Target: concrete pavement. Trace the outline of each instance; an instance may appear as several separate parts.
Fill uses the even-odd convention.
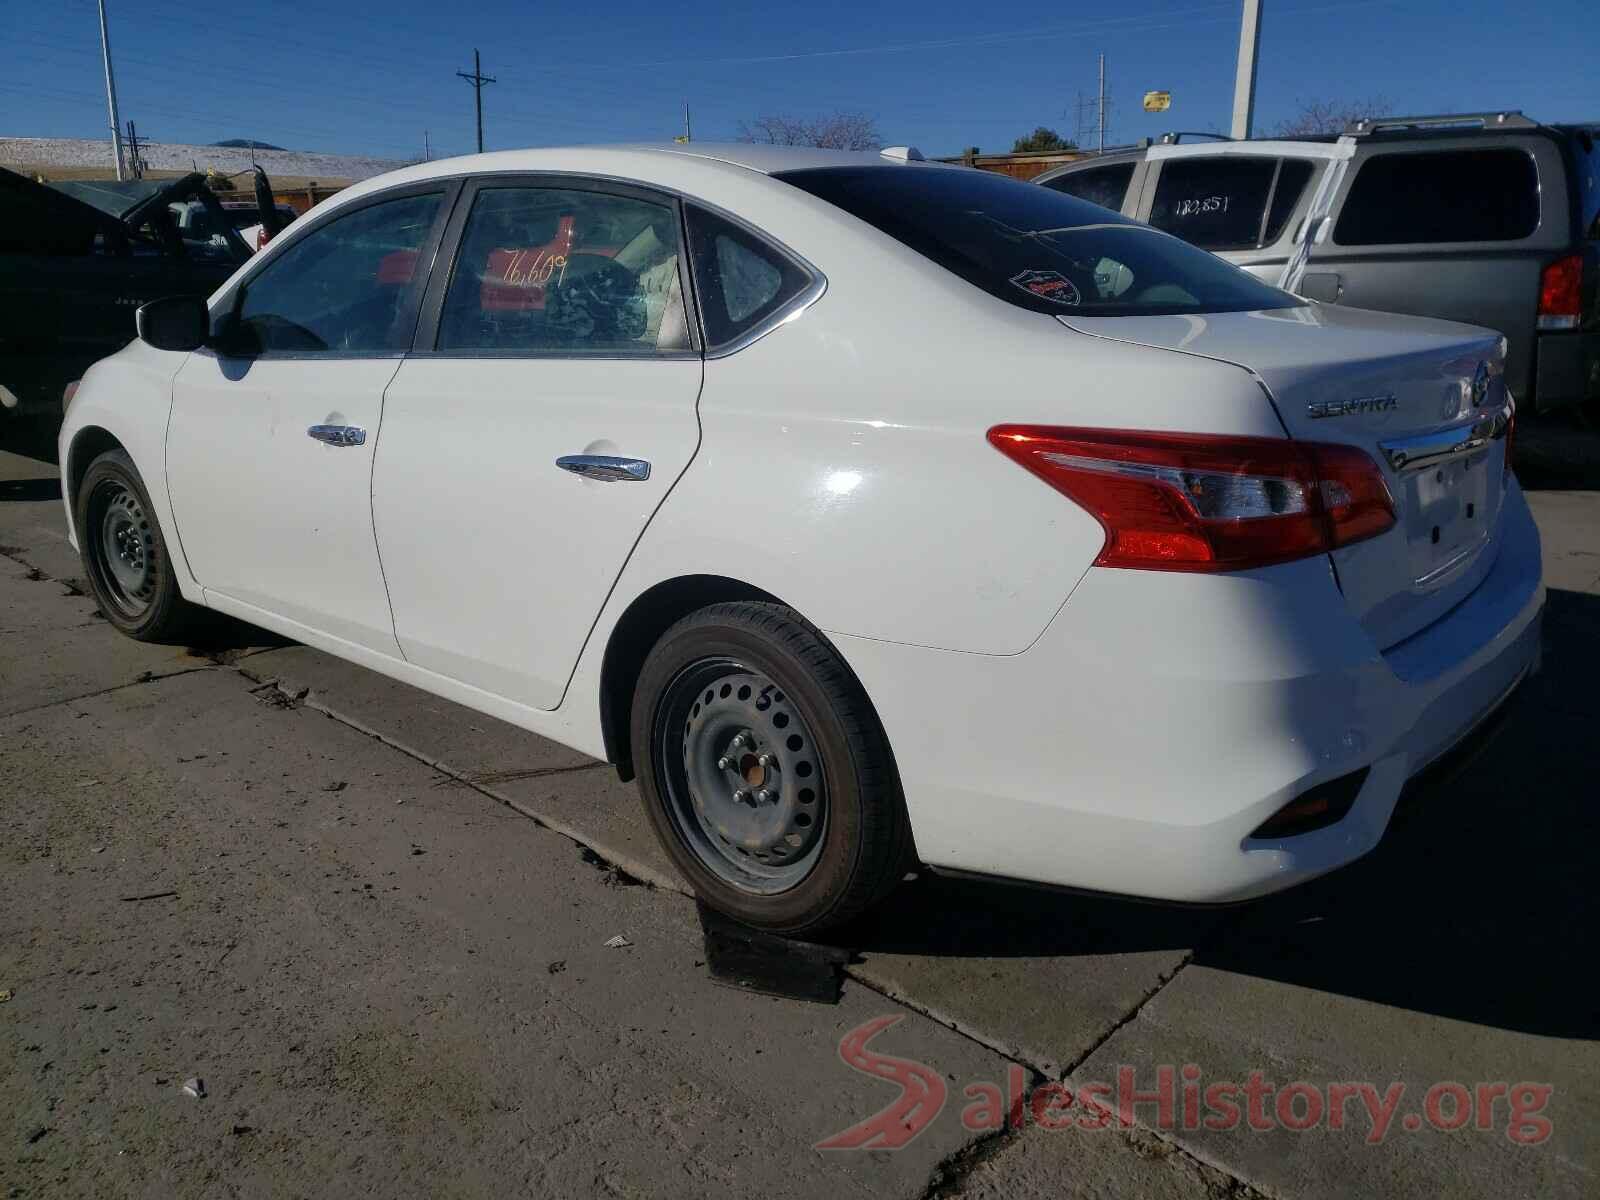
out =
[[[1269,1195],[1593,1193],[1599,1021],[1586,980],[1593,922],[1592,691],[1600,615],[1600,494],[1572,490],[1534,494],[1553,585],[1545,669],[1494,755],[1448,793],[1402,818],[1377,854],[1346,873],[1257,907],[1213,915],[920,878],[846,938],[857,955],[837,1009],[744,995],[706,980],[693,908],[645,825],[634,791],[577,754],[326,656],[247,631],[201,653],[131,644],[113,633],[79,594],[48,466],[0,455],[0,688],[5,945],[0,950],[0,1084],[17,1104],[0,1179],[31,1194],[58,1180],[76,1192],[306,1189],[329,1177],[383,1191],[616,1190],[626,1194],[811,1194],[838,1188],[885,1194]],[[1188,1062],[1211,1081],[1402,1081],[1409,1092],[1386,1139],[1370,1145],[1361,1120],[1342,1132],[1165,1127],[1155,1103],[1135,1108],[1136,1130],[964,1129],[965,1088],[1019,1069],[1026,1084],[1112,1080],[1130,1066],[1142,1091]],[[813,1141],[873,1112],[893,1091],[842,1066],[834,1049],[846,1029],[883,1013],[904,1015],[873,1047],[925,1062],[950,1082],[948,1103],[925,1135],[897,1152],[817,1153]],[[1524,1146],[1506,1136],[1507,1098],[1489,1130],[1404,1129],[1432,1083],[1548,1083],[1549,1138]],[[205,1060],[241,1116],[217,1122],[222,1103],[176,1104],[172,1087]],[[626,887],[580,860],[574,840],[654,887]],[[635,942],[622,952],[599,947],[615,931]],[[127,903],[116,896],[168,891],[177,897]],[[286,1056],[317,1046],[314,1071]]]

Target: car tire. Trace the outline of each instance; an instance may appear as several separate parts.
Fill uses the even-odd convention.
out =
[[[749,926],[787,934],[814,933],[849,921],[891,891],[914,860],[909,822],[886,736],[859,682],[821,632],[791,609],[775,603],[735,602],[712,605],[683,618],[665,632],[644,661],[633,699],[630,728],[640,791],[647,815],[669,855],[707,905]]]
[[[103,452],[87,468],[75,498],[74,511],[81,558],[90,590],[107,622],[137,641],[168,642],[193,629],[202,611],[182,599],[164,537],[148,493],[130,457],[120,449]]]

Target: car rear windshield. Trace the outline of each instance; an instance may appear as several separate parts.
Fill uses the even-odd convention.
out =
[[[1055,315],[1167,315],[1296,307],[1303,302],[1182,241],[1066,194],[973,169],[888,166],[816,168],[778,174],[780,179],[854,215],[992,295],[1025,309]]]
[[[1313,164],[1301,159],[1280,159],[1250,155],[1211,155],[1162,161],[1148,223],[1209,251],[1254,249],[1276,243],[1310,178]]]

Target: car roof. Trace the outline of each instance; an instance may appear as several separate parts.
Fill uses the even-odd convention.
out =
[[[816,168],[865,167],[888,170],[964,170],[968,168],[918,159],[910,163],[875,151],[850,151],[740,143],[699,143],[688,144],[634,143],[574,145],[505,150],[418,163],[363,180],[323,204],[339,209],[364,197],[393,188],[469,176],[528,173],[569,173],[649,180],[651,159],[659,166],[664,158],[696,163],[710,175],[734,169],[767,175]]]
[[[691,144],[673,143],[632,143],[586,144],[506,150],[434,161],[424,165],[439,168],[438,175],[494,171],[551,170],[551,161],[567,154],[580,153],[587,159],[615,155],[620,160],[642,154],[664,154],[729,164],[765,174],[824,167],[908,166],[877,151],[857,151],[747,143],[696,142]],[[943,166],[919,160],[915,166]]]

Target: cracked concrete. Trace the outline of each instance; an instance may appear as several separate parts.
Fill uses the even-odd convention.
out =
[[[1406,817],[1369,863],[1279,901],[1234,913],[1195,913],[922,876],[843,938],[857,953],[839,1010],[739,995],[706,980],[683,884],[652,840],[634,793],[600,764],[482,716],[260,632],[191,651],[127,643],[56,580],[80,573],[50,502],[0,504],[0,715],[0,781],[8,872],[0,877],[0,987],[16,994],[0,1010],[0,1088],[17,1097],[0,1182],[79,1193],[326,1188],[399,1190],[441,1180],[462,1194],[553,1190],[698,1195],[866,1190],[881,1195],[1275,1196],[1593,1192],[1597,1019],[1581,977],[1594,916],[1585,761],[1600,601],[1582,577],[1600,495],[1535,494],[1549,558],[1580,565],[1552,598],[1547,665],[1504,749],[1437,807]],[[1519,1147],[1497,1130],[1393,1134],[1379,1146],[1345,1134],[1165,1129],[1145,1105],[1133,1129],[967,1131],[965,1088],[1021,1064],[1036,1080],[1081,1082],[1194,1061],[1214,1080],[1265,1070],[1278,1079],[1536,1079],[1554,1084],[1549,1142]],[[842,1066],[835,1046],[852,1020],[894,1011],[912,1014],[876,1048],[929,1063],[949,1082],[944,1112],[906,1151],[819,1155],[810,1142],[873,1112],[893,1091]],[[230,1091],[227,1122],[194,1124],[213,1099],[173,1110],[163,1090],[199,1068]],[[619,926],[653,933],[624,952],[594,949]],[[295,1036],[318,1049],[313,1067],[278,1056]],[[175,891],[178,896],[107,908],[105,897]],[[0,477],[48,470],[0,454]],[[683,1056],[709,1035],[719,1067]],[[607,887],[610,866],[653,887]],[[376,915],[350,925],[334,895]],[[751,1131],[738,1152],[717,1144],[729,1130]],[[126,999],[161,979],[159,1004]],[[293,703],[280,709],[250,696],[263,687]],[[110,979],[124,999],[90,996]]]

